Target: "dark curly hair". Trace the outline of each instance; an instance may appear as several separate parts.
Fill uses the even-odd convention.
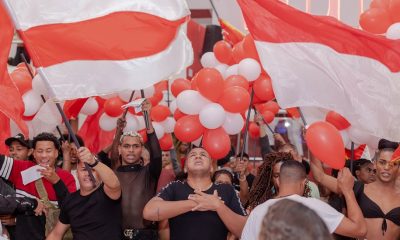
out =
[[[263,164],[258,168],[258,173],[256,178],[250,190],[249,195],[250,196],[246,203],[244,204],[245,208],[253,209],[260,204],[261,204],[273,197],[274,193],[273,192],[273,180],[272,182],[273,174],[273,168],[275,164],[289,160],[293,160],[292,154],[288,153],[273,152],[265,155]]]
[[[46,132],[44,132],[39,134],[33,138],[32,145],[33,149],[37,148],[36,147],[37,142],[42,141],[48,141],[53,142],[56,149],[59,150],[60,148],[60,144],[57,138],[54,134]]]

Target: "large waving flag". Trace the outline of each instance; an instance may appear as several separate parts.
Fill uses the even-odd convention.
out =
[[[28,128],[21,117],[24,111],[24,105],[20,93],[8,74],[7,67],[7,61],[14,33],[14,29],[5,10],[0,3],[0,50],[0,123],[0,153],[5,154],[7,150],[4,143],[5,139],[11,136],[10,125],[10,119],[16,123],[24,135],[28,137]]]
[[[33,60],[34,65],[39,68],[40,73],[48,78],[52,95],[59,100],[82,98],[95,95],[104,95],[129,89],[143,89],[185,69],[192,61],[192,47],[184,31],[190,12],[184,0],[109,0],[105,1],[89,0],[71,0],[65,1],[43,0],[31,0],[27,1],[13,0],[2,0],[7,7],[26,46]]]
[[[398,141],[400,140],[400,129],[398,125],[400,117],[399,105],[400,101],[400,40],[389,40],[383,37],[372,35],[345,25],[330,17],[323,17],[306,14],[278,1],[266,0],[238,0],[248,27],[254,39],[263,67],[271,77],[276,98],[282,109],[297,106],[318,107],[336,111],[345,117],[351,124],[371,135]]]

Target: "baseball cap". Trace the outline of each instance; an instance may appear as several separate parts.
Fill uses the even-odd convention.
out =
[[[10,147],[11,143],[15,141],[17,141],[22,145],[28,148],[31,148],[29,139],[25,139],[25,136],[22,134],[20,133],[18,134],[13,137],[11,137],[5,140],[5,144],[9,147]]]

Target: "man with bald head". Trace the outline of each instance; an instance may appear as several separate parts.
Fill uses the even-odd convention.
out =
[[[338,180],[338,186],[341,190],[345,198],[348,209],[348,217],[346,217],[324,202],[314,198],[310,198],[302,197],[306,183],[306,173],[304,167],[300,162],[293,160],[289,160],[282,163],[278,180],[279,192],[275,199],[271,199],[257,206],[251,213],[242,232],[242,240],[257,239],[261,228],[261,224],[264,217],[267,213],[270,206],[282,199],[288,199],[299,202],[313,210],[321,217],[331,233],[335,232],[342,235],[352,237],[363,237],[367,231],[365,222],[361,211],[356,201],[353,189],[354,179],[347,167],[339,172]]]

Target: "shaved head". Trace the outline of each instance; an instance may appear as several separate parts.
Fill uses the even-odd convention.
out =
[[[291,184],[301,182],[305,180],[306,178],[306,171],[303,164],[297,161],[293,160],[289,160],[284,162],[283,161],[280,171],[279,180],[281,184]]]

